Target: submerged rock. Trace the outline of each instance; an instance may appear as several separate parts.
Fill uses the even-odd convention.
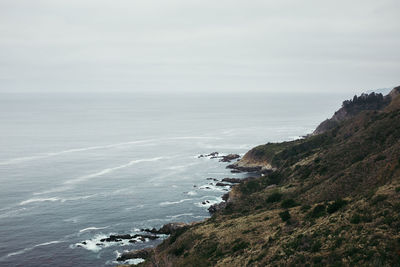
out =
[[[204,154],[204,155],[202,154],[197,157],[199,158],[208,157],[213,158],[217,158],[219,156],[219,152],[213,152],[209,154]]]

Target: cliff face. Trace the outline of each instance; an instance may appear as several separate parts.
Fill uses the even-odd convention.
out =
[[[400,260],[400,86],[390,94],[390,102],[373,110],[358,110],[354,108],[356,114],[342,121],[332,129],[300,140],[259,146],[249,151],[243,159],[242,164],[260,164],[273,167],[275,171],[265,176],[249,180],[234,187],[232,193],[233,201],[228,201],[225,209],[219,211],[209,219],[173,234],[151,253],[150,257],[142,266],[310,266],[355,266],[399,266]]]

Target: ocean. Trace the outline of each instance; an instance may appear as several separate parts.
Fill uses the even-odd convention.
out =
[[[98,246],[101,239],[113,234],[136,234],[143,228],[157,228],[169,222],[189,222],[202,220],[210,216],[207,209],[211,204],[220,202],[227,189],[206,178],[242,177],[246,174],[234,174],[225,168],[227,164],[211,158],[197,158],[201,154],[207,154],[216,151],[223,154],[236,153],[242,155],[251,148],[259,144],[296,139],[309,133],[323,120],[331,116],[347,96],[342,94],[269,94],[265,93],[151,94],[0,94],[0,266],[114,266],[118,255],[124,251],[154,246],[163,240],[157,240],[132,243],[126,242],[110,242]]]

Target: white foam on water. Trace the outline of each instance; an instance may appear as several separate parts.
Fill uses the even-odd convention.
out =
[[[23,215],[25,213],[22,213],[28,209],[26,208],[21,208],[17,209],[13,209],[6,212],[2,214],[0,214],[0,218],[5,218],[14,217],[19,215]]]
[[[57,197],[52,197],[50,198],[33,198],[20,202],[19,205],[25,205],[30,203],[39,202],[50,202],[61,201],[61,199]]]
[[[64,184],[75,184],[83,182],[94,178],[108,174],[117,170],[118,170],[129,167],[136,164],[144,162],[149,162],[158,161],[162,159],[165,159],[165,157],[156,157],[154,158],[134,160],[133,160],[125,164],[110,168],[107,168],[92,174],[86,175],[73,179],[64,182]]]
[[[113,260],[115,261],[107,261],[106,263],[107,265],[111,265],[118,264],[118,265],[125,264],[136,265],[145,261],[145,260],[141,258],[136,258],[138,259],[129,259],[125,261],[119,261]],[[122,252],[120,252],[116,250],[116,251],[113,252],[115,253],[117,260],[122,254]],[[124,252],[128,252],[126,249]]]
[[[99,230],[106,229],[110,226],[102,227],[96,227],[92,226],[94,227],[89,227],[79,230],[79,233],[86,232],[86,231]]]
[[[196,191],[190,191],[186,193],[186,194],[190,196],[194,196],[198,194]]]
[[[53,193],[57,193],[65,191],[72,188],[71,186],[63,186],[59,187],[56,187],[52,189],[47,190],[40,192],[36,192],[32,194],[34,195],[40,195]]]
[[[143,241],[138,237],[130,239],[121,239],[121,241],[109,242],[105,241],[101,242],[102,239],[105,239],[111,236],[111,235],[115,235],[115,233],[111,233],[106,235],[104,234],[96,234],[92,239],[88,239],[74,244],[71,244],[69,247],[73,249],[76,248],[83,248],[90,251],[95,252],[97,252],[103,249],[103,248],[107,248],[113,246],[130,246],[133,244],[128,241],[133,240],[134,240],[138,243],[142,242],[148,242],[150,240],[146,238],[145,241]],[[100,245],[97,244],[102,244]]]
[[[0,162],[0,165],[5,165],[16,164],[34,160],[42,159],[61,155],[66,154],[80,152],[88,151],[92,150],[105,149],[113,148],[123,146],[153,142],[158,140],[156,139],[151,139],[147,140],[143,140],[126,142],[107,145],[99,146],[94,146],[81,148],[69,149],[55,152],[51,152],[34,155],[32,156],[15,158]]]
[[[193,203],[198,207],[203,207],[208,208],[213,205],[215,204],[219,204],[219,203],[223,202],[223,201],[222,197],[214,197],[213,201],[208,199],[206,203],[206,201],[199,202]],[[202,203],[204,202],[204,204]]]
[[[94,194],[92,195],[81,196],[66,198],[55,197],[43,198],[33,198],[20,202],[19,205],[26,205],[31,203],[40,202],[54,202],[58,201],[64,203],[62,202],[70,201],[74,201],[78,200],[87,199],[95,196],[98,194]]]
[[[57,240],[58,241],[52,241],[39,244],[14,252],[10,253],[6,255],[7,258],[10,257],[14,256],[19,255],[32,250],[38,247],[52,245],[52,244],[56,244],[64,242],[65,241],[61,241]]]
[[[184,199],[177,201],[173,201],[171,202],[169,201],[162,202],[158,205],[163,206],[172,205],[182,203],[186,201],[189,201],[193,199]]]
[[[203,185],[199,187],[199,189],[204,190],[214,191],[221,192],[225,192],[229,191],[230,187],[231,186],[217,186],[213,184],[205,184],[207,185]]]

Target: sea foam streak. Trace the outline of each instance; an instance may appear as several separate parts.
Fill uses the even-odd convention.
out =
[[[69,180],[64,182],[64,184],[74,184],[86,181],[96,177],[104,175],[120,169],[126,168],[135,164],[146,162],[158,161],[159,160],[164,159],[164,157],[156,157],[156,158],[133,160],[125,164],[118,166],[110,168],[105,169],[98,172],[87,175],[82,176],[74,179]]]
[[[79,230],[79,234],[80,233],[93,230],[100,230],[108,228],[110,226],[105,226],[107,227],[90,227]]]
[[[193,199],[183,199],[181,200],[172,202],[168,201],[160,203],[159,205],[162,206],[172,205],[182,203],[186,201],[189,201]]]
[[[147,140],[133,141],[127,142],[114,144],[99,146],[94,146],[82,148],[78,148],[65,150],[56,152],[52,152],[34,155],[33,156],[25,157],[15,158],[0,162],[0,165],[5,165],[16,164],[24,162],[29,161],[46,158],[72,153],[87,151],[101,149],[105,149],[123,146],[137,144],[147,143],[157,141],[153,139],[152,139]]]
[[[93,146],[89,147],[69,149],[55,152],[51,152],[38,154],[26,157],[13,158],[0,162],[0,165],[8,165],[15,164],[41,159],[72,153],[88,151],[92,150],[105,149],[113,148],[123,146],[148,143],[153,143],[157,141],[168,140],[179,140],[202,139],[221,139],[217,137],[212,137],[190,136],[185,136],[183,137],[176,137],[156,139],[152,139],[133,141],[119,143],[107,145]]]
[[[65,241],[60,241],[56,240],[58,241],[52,241],[39,244],[35,245],[31,247],[26,248],[18,251],[7,254],[6,257],[10,257],[22,254],[28,251],[30,251],[38,247],[45,246],[53,244],[56,244],[64,242]]]
[[[51,197],[47,198],[33,198],[20,202],[19,205],[24,205],[36,202],[54,202],[58,201],[62,202],[79,200],[86,199],[96,196],[98,194],[92,194],[94,195],[80,196],[68,198]]]

